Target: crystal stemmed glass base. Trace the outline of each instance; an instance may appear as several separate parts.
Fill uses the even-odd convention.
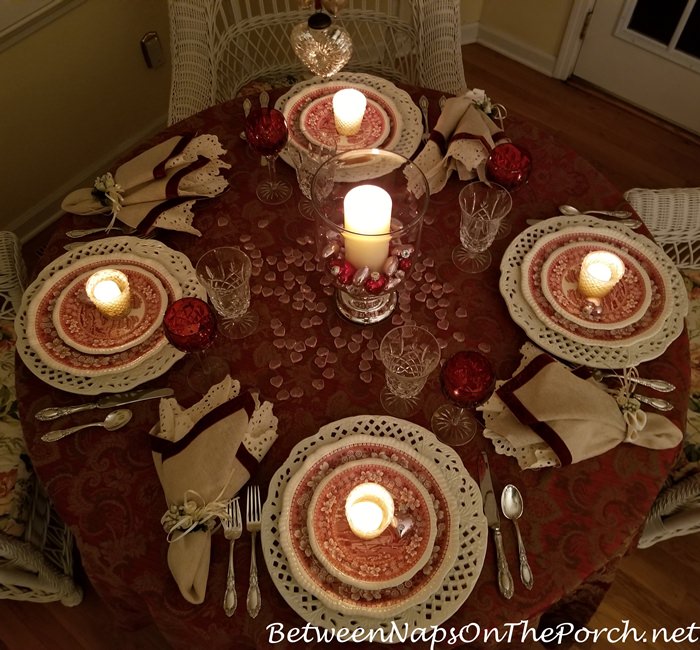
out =
[[[475,417],[469,410],[455,406],[451,404],[444,404],[436,409],[431,418],[431,427],[433,432],[439,440],[453,447],[460,446],[466,444],[472,440],[479,429],[479,424]]]
[[[217,356],[205,355],[202,351],[191,355],[185,368],[185,372],[187,377],[187,382],[190,388],[195,392],[202,395],[208,392],[211,387],[221,382],[229,373],[229,366],[225,360]]]
[[[380,393],[380,401],[382,406],[387,413],[396,417],[404,419],[413,415],[418,411],[421,403],[418,396],[407,398],[398,396],[393,393],[385,386]]]
[[[290,184],[285,181],[277,179],[266,179],[258,184],[256,188],[256,195],[261,202],[268,205],[277,205],[285,202],[292,196],[292,188]]]
[[[311,221],[315,221],[315,213],[312,201],[307,198],[302,198],[298,203],[298,210],[301,216],[305,219]]]
[[[490,266],[492,259],[491,253],[488,249],[482,252],[472,253],[460,246],[453,248],[452,257],[452,261],[459,270],[466,273],[479,273],[485,270]]]
[[[218,325],[218,332],[227,338],[235,340],[245,338],[255,332],[259,323],[259,315],[254,310],[250,310],[237,319],[229,319],[219,316]]]
[[[387,318],[393,313],[398,301],[398,293],[394,291],[376,296],[372,295],[353,295],[339,288],[335,293],[337,310],[346,318],[354,323],[366,324],[377,323]]]

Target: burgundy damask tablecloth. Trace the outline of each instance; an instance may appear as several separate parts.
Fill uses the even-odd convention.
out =
[[[264,490],[295,444],[328,423],[347,416],[383,413],[378,397],[385,380],[376,352],[382,336],[407,315],[436,334],[443,347],[443,359],[457,350],[478,345],[489,352],[500,378],[508,378],[517,366],[519,348],[527,337],[512,321],[498,287],[500,257],[513,236],[525,227],[525,219],[555,216],[559,204],[615,209],[622,203],[621,194],[584,159],[556,142],[556,138],[513,114],[505,120],[506,135],[531,151],[535,166],[528,185],[513,194],[512,233],[493,245],[494,262],[486,272],[473,276],[457,273],[449,256],[458,239],[458,192],[462,185],[454,176],[444,191],[431,197],[422,236],[420,261],[414,266],[393,318],[365,328],[341,320],[316,265],[312,223],[297,212],[298,190],[290,201],[274,208],[261,204],[255,197],[256,180],[267,171],[239,137],[243,122],[241,101],[232,101],[199,113],[143,144],[143,149],[176,133],[215,133],[228,151],[230,189],[221,196],[198,204],[194,223],[203,237],[162,231],[157,238],[196,261],[203,252],[217,245],[240,245],[254,261],[253,303],[261,318],[257,334],[241,341],[218,340],[210,353],[225,357],[242,385],[259,387],[263,398],[272,401],[279,421],[279,438],[253,478]],[[23,426],[31,458],[59,513],[74,533],[85,571],[128,640],[128,630],[154,622],[173,648],[269,648],[299,647],[299,643],[270,637],[269,624],[282,623],[287,631],[306,623],[290,609],[269,578],[258,548],[263,606],[257,619],[249,618],[244,608],[251,538],[245,533],[235,546],[239,607],[230,619],[222,611],[228,544],[221,532],[214,537],[207,595],[203,605],[190,605],[180,594],[166,566],[167,543],[160,521],[166,505],[153,465],[147,433],[158,417],[155,401],[134,405],[134,421],[116,433],[92,429],[50,445],[38,439],[53,423],[37,423],[33,414],[44,406],[79,403],[83,398],[48,387],[19,363],[17,385]],[[484,438],[458,449],[467,470],[476,478],[478,451],[488,449],[497,492],[509,481],[521,487],[526,507],[521,526],[535,578],[531,592],[518,582],[514,528],[505,520],[503,530],[506,551],[516,583],[514,598],[505,601],[498,593],[493,542],[489,542],[481,577],[463,607],[441,627],[448,630],[470,625],[469,633],[527,620],[533,625],[548,611],[552,621],[571,620],[584,625],[605,592],[618,560],[631,548],[677,451],[653,451],[625,444],[601,456],[564,468],[522,472],[514,459],[497,455]],[[682,427],[690,380],[685,331],[660,358],[642,365],[641,374],[669,379],[680,388],[669,397],[677,407],[669,416]],[[96,225],[99,219],[66,215],[57,225],[42,262],[47,263],[62,253],[68,227]],[[151,386],[172,385],[181,404],[191,404],[198,398],[187,387],[181,361]],[[428,427],[431,412],[443,402],[436,371],[424,391],[422,408],[411,420]],[[432,125],[438,117],[437,93],[428,92]],[[295,184],[292,170],[281,161],[277,171]],[[71,424],[94,420],[95,412],[69,418]],[[479,639],[469,647],[497,645]],[[307,642],[306,647],[333,647],[325,643]]]

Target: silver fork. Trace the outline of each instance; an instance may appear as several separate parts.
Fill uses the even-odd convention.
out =
[[[72,239],[76,239],[98,233],[107,231],[106,227],[94,227],[96,228],[68,230],[65,234],[66,236]],[[112,226],[111,230],[122,232],[128,235],[134,233],[137,229],[127,226]]]
[[[229,560],[228,569],[223,607],[227,616],[232,616],[237,606],[237,596],[235,586],[234,557],[234,549],[235,541],[241,537],[243,528],[241,512],[238,497],[230,500],[227,506],[227,517],[222,520],[226,539],[230,541],[229,550]]]
[[[257,534],[261,529],[261,499],[259,486],[249,486],[247,491],[246,504],[246,530],[251,533],[251,552],[250,571],[249,588],[247,596],[247,609],[249,614],[253,619],[257,616],[261,608],[261,596],[258,581],[258,575],[256,561],[256,540]]]

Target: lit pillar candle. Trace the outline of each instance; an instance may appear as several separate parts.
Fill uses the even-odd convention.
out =
[[[89,276],[86,285],[86,292],[88,297],[100,312],[107,316],[114,317],[123,316],[131,310],[131,300],[129,284],[126,275],[120,271],[113,269],[103,269]]]
[[[345,509],[346,517],[351,530],[354,534],[363,539],[372,539],[379,536],[394,521],[394,503],[392,497],[386,489],[377,483],[366,482],[359,485],[352,489],[346,500]]]
[[[578,284],[579,290],[586,298],[599,299],[607,295],[622,277],[625,270],[624,264],[618,256],[607,251],[593,251],[585,256],[582,262]]]
[[[332,103],[335,123],[338,134],[348,136],[357,134],[359,132],[366,108],[366,97],[358,90],[351,88],[347,88],[339,91],[334,94]]]
[[[388,256],[390,237],[392,202],[390,195],[384,189],[371,185],[363,185],[354,188],[347,193],[344,200],[344,226],[347,232],[344,233],[345,259],[357,269],[367,266],[372,271],[380,271]]]

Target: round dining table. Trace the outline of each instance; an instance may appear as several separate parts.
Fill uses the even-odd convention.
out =
[[[461,349],[478,348],[490,357],[499,379],[509,379],[518,366],[526,333],[513,321],[499,289],[499,263],[510,241],[526,228],[526,220],[554,217],[562,203],[586,208],[617,209],[625,205],[621,193],[586,160],[559,142],[556,136],[509,112],[503,125],[507,137],[530,151],[534,165],[528,183],[514,191],[509,233],[492,245],[493,261],[486,271],[472,275],[456,271],[450,253],[458,243],[460,211],[457,196],[464,184],[454,173],[443,190],[431,196],[424,221],[418,258],[402,286],[396,311],[388,319],[373,325],[352,324],[337,313],[330,283],[319,269],[313,222],[301,216],[297,203],[302,199],[293,169],[280,160],[277,173],[295,186],[291,200],[276,206],[262,204],[255,195],[256,182],[268,172],[241,136],[244,124],[243,100],[239,98],[212,107],[166,129],[123,156],[123,161],[176,134],[215,134],[227,152],[229,188],[219,196],[196,203],[194,225],[202,236],[160,229],[155,238],[195,262],[209,249],[223,245],[240,246],[253,261],[252,304],[260,319],[256,333],[241,340],[218,339],[205,353],[225,358],[233,377],[271,402],[278,421],[278,437],[252,478],[266,500],[270,483],[297,443],[331,422],[354,416],[384,414],[379,397],[386,378],[377,350],[382,337],[392,328],[408,321],[426,327],[440,342],[442,360]],[[168,543],[160,521],[166,506],[149,445],[149,432],[158,419],[157,399],[132,405],[134,419],[117,432],[91,429],[50,444],[39,437],[57,424],[34,419],[38,409],[93,400],[46,384],[20,362],[16,378],[21,420],[31,460],[57,511],[74,536],[84,572],[113,616],[116,630],[127,640],[130,631],[154,623],[172,648],[238,648],[344,647],[341,641],[324,642],[303,627],[307,624],[286,602],[269,575],[258,544],[262,609],[256,618],[249,617],[245,607],[251,539],[246,531],[234,546],[239,605],[231,618],[223,612],[229,546],[222,529],[213,535],[210,569],[204,602],[195,606],[183,598],[167,567]],[[481,573],[463,606],[439,627],[455,635],[436,636],[434,647],[506,647],[487,631],[511,632],[512,647],[519,647],[521,632],[532,642],[538,629],[567,631],[558,624],[585,627],[612,582],[619,559],[633,551],[645,518],[676,457],[677,449],[653,450],[624,443],[600,455],[568,466],[522,471],[514,458],[497,453],[490,441],[480,435],[456,450],[467,472],[478,482],[478,458],[486,450],[497,495],[508,482],[519,487],[526,507],[519,523],[534,577],[532,590],[523,588],[517,570],[517,545],[514,527],[502,516],[503,543],[515,582],[514,596],[507,600],[499,593],[495,549],[490,535]],[[666,416],[682,429],[689,387],[688,341],[685,329],[658,358],[639,364],[640,375],[667,379],[678,388],[668,396],[675,408]],[[64,253],[69,228],[103,225],[105,217],[65,215],[56,224],[40,263],[43,267]],[[188,407],[200,398],[187,385],[184,358],[144,387],[171,386],[179,403]],[[429,429],[431,413],[444,402],[437,369],[430,376],[411,422]],[[430,125],[440,116],[439,91],[403,86],[417,105],[420,94],[428,97]],[[63,418],[60,426],[93,421],[102,410]],[[416,638],[412,648],[431,648],[431,638]],[[379,646],[362,641],[357,647]],[[282,91],[272,92],[273,103]]]

